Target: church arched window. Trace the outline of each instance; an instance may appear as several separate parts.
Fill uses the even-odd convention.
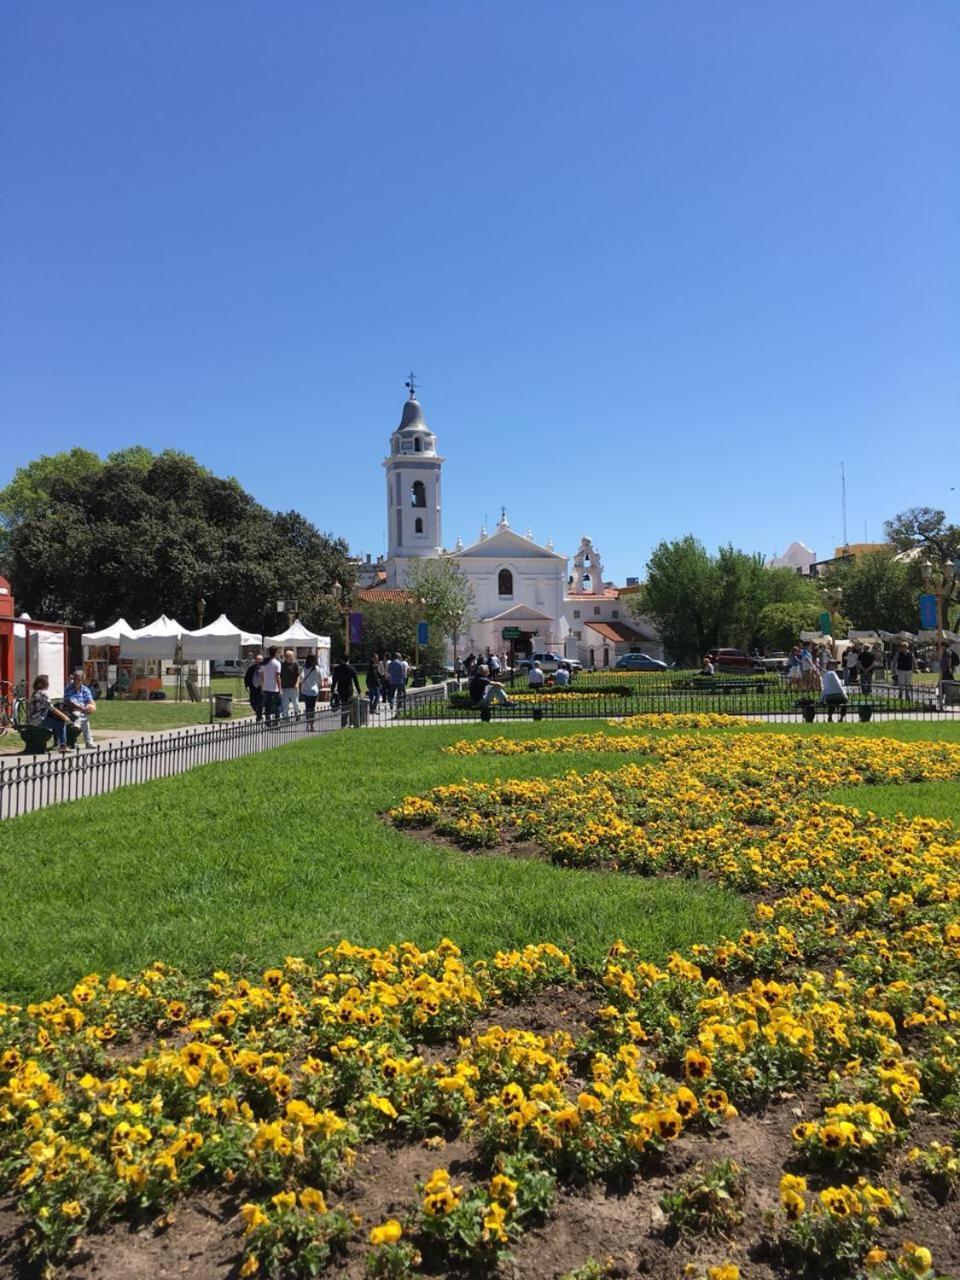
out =
[[[511,570],[504,568],[498,572],[498,596],[513,596],[513,576]]]
[[[414,437],[414,451],[421,452],[421,440],[419,436]]]
[[[425,486],[423,481],[418,480],[413,483],[411,490],[411,505],[415,508],[426,508],[426,501]]]
[[[419,534],[423,534],[423,519],[418,516],[415,520],[415,533]]]

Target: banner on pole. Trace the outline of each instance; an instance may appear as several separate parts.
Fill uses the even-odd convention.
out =
[[[349,640],[351,645],[360,645],[362,642],[362,614],[359,612],[351,612],[349,616]]]
[[[417,625],[417,640],[419,645],[426,645],[428,642],[429,629],[427,621],[420,621]]]
[[[920,625],[922,629],[936,630],[937,622],[936,596],[932,594],[921,594],[919,598]]]
[[[823,635],[832,635],[832,624],[830,612],[825,611],[820,614],[819,622],[820,624],[820,630]]]

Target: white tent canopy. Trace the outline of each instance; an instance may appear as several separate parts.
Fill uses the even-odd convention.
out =
[[[122,637],[120,642],[121,656],[125,658],[157,658],[171,660],[175,657],[180,640],[185,630],[179,622],[161,615],[158,619],[142,628],[134,631],[128,636]]]
[[[237,659],[240,655],[240,647],[243,641],[243,632],[228,620],[225,614],[221,614],[218,618],[206,626],[197,630],[183,632],[181,639],[181,653],[184,660],[213,659]]]
[[[260,634],[256,634],[243,631],[241,634],[241,648],[260,648],[262,644],[262,638]]]
[[[120,644],[123,637],[133,635],[134,629],[121,617],[113,624],[98,631],[84,634],[81,637],[82,646],[86,648],[98,646],[116,646]]]
[[[325,648],[330,649],[330,637],[321,636],[310,631],[297,619],[287,630],[279,634],[265,638],[264,643],[268,646],[299,648],[309,647],[315,649]]]

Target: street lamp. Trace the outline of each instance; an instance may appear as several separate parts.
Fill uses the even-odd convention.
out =
[[[954,581],[954,566],[948,562],[936,565],[925,559],[920,566],[922,578],[929,594],[934,595],[936,603],[936,625],[938,646],[943,643],[943,599],[951,597]]]

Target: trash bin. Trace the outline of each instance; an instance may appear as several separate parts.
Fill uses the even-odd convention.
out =
[[[217,693],[214,695],[215,703],[214,715],[218,718],[232,718],[232,707],[233,695],[228,693]]]

